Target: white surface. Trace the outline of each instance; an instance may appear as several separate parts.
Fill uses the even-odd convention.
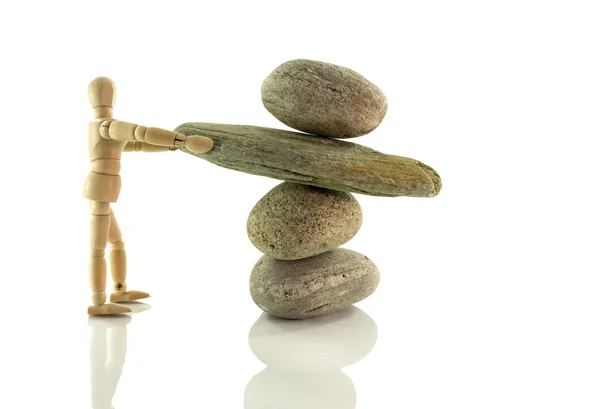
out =
[[[284,127],[261,106],[260,83],[278,64],[295,57],[322,60],[354,68],[383,89],[389,100],[388,116],[375,132],[354,141],[382,151],[417,158],[439,170],[445,187],[436,199],[358,197],[364,212],[364,227],[347,246],[368,256],[379,265],[383,281],[376,294],[358,306],[376,323],[379,339],[369,355],[342,370],[352,382],[338,374],[319,379],[341,389],[339,408],[351,407],[354,387],[357,408],[597,408],[600,404],[599,262],[598,141],[600,104],[599,17],[597,2],[573,1],[334,2],[159,2],[3,2],[0,8],[3,83],[0,98],[4,155],[0,162],[2,193],[0,408],[91,408],[90,365],[91,329],[86,312],[89,298],[87,276],[88,207],[80,192],[88,168],[86,148],[87,124],[92,115],[86,96],[87,83],[97,75],[110,76],[117,84],[116,118],[170,129],[188,120]],[[261,314],[249,298],[248,275],[260,254],[247,240],[244,223],[251,208],[277,181],[226,170],[178,152],[124,155],[123,190],[115,209],[128,247],[130,288],[152,292],[151,310],[133,316],[127,328],[127,355],[112,405],[118,409],[181,407],[243,408],[246,387],[265,367],[249,349],[248,332]],[[295,382],[272,383],[258,384],[268,402]],[[303,377],[297,385],[311,391],[315,385]],[[321,342],[335,342],[341,335],[335,331]],[[297,388],[288,395],[299,396],[314,397]]]

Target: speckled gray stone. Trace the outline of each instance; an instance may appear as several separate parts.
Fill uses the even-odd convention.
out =
[[[361,75],[350,69],[336,65],[312,60],[300,59],[286,62],[279,66],[264,80],[261,91],[263,104],[267,110],[283,123],[295,129],[316,135],[337,138],[353,138],[369,133],[381,123],[387,111],[387,100],[381,90]]]
[[[374,292],[379,283],[379,272],[375,264],[365,256],[351,250],[339,248],[313,257],[293,261],[277,260],[265,255],[254,266],[250,280],[250,292],[254,301],[262,310],[280,318],[299,319],[321,316],[340,310],[366,298]]]
[[[352,142],[314,136],[276,129],[244,125],[236,125],[201,123],[185,123],[175,129],[185,135],[203,135],[212,139],[215,145],[210,152],[202,154],[193,154],[184,148],[183,151],[223,167],[257,175],[338,190],[377,196],[395,196],[432,197],[438,194],[442,185],[440,177],[435,170],[419,161],[409,158],[385,154]]]
[[[263,253],[274,258],[284,260],[294,260],[314,256],[336,248],[350,240],[360,229],[362,222],[362,211],[358,202],[350,193],[293,183],[284,182],[271,190],[257,203],[250,213],[247,223],[247,230],[250,241]]]

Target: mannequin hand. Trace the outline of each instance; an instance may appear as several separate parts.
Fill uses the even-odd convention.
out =
[[[195,135],[191,135],[186,138],[185,142],[184,147],[190,151],[197,154],[209,152],[214,146],[213,140],[207,137]]]

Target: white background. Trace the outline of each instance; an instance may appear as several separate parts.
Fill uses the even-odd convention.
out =
[[[294,58],[311,58],[350,67],[377,84],[389,98],[386,120],[372,134],[353,140],[381,151],[419,159],[440,172],[444,186],[439,196],[432,199],[357,197],[364,209],[363,229],[345,247],[364,253],[378,264],[382,279],[378,291],[358,306],[376,322],[379,338],[370,355],[343,370],[355,384],[357,408],[596,408],[600,406],[600,291],[597,141],[600,129],[600,28],[597,1],[470,1],[292,2],[110,2],[3,2],[0,8],[2,86],[0,92],[3,152],[0,162],[2,187],[0,331],[0,408],[90,408],[90,327],[88,323],[88,206],[80,192],[89,167],[87,155],[87,122],[93,118],[87,98],[87,83],[96,76],[109,76],[117,83],[116,119],[172,129],[183,122],[198,121],[284,127],[263,108],[260,98],[261,81],[279,64]],[[135,316],[128,325],[128,357],[112,403],[117,409],[170,407],[259,408],[244,402],[244,388],[264,367],[248,346],[248,332],[261,313],[248,294],[248,276],[260,254],[247,239],[244,223],[251,208],[277,181],[223,169],[181,152],[149,154],[133,153],[123,155],[123,190],[115,209],[128,248],[130,288],[151,292],[152,309]],[[290,345],[290,357],[300,347]]]

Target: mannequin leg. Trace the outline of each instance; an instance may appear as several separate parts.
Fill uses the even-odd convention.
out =
[[[122,234],[113,211],[111,209],[110,216],[110,227],[108,233],[108,239],[110,246],[110,263],[111,273],[113,280],[113,290],[114,294],[121,295],[126,292],[127,285],[126,282],[126,275],[127,263],[124,242],[122,238]]]
[[[111,274],[114,282],[113,287],[113,292],[110,298],[112,302],[132,301],[149,297],[149,294],[141,291],[127,291],[127,265],[125,247],[124,242],[122,238],[122,234],[113,211],[111,209],[110,216],[110,225],[108,233],[108,240],[111,249],[110,254],[110,258]]]
[[[91,210],[90,229],[90,259],[89,264],[90,282],[92,302],[94,306],[100,306],[104,304],[106,300],[105,287],[106,289],[106,270],[105,249],[107,244],[110,221],[110,203],[91,202],[90,206]]]
[[[106,300],[106,270],[105,249],[107,245],[111,217],[110,216],[110,203],[90,201],[91,212],[90,227],[90,252],[89,271],[92,305],[88,309],[88,313],[93,315],[100,314],[114,314],[130,312],[130,309],[125,307],[111,304],[105,304]]]

